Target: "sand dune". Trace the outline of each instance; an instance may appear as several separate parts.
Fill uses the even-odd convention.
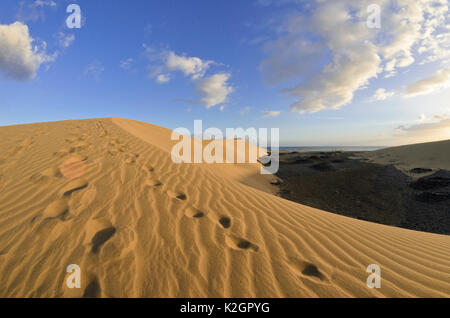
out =
[[[348,218],[303,206],[272,195],[267,180],[257,175],[258,164],[224,165],[174,164],[170,155],[170,131],[160,127],[123,119],[96,119],[0,127],[0,297],[333,297],[450,297],[450,237],[395,228]],[[65,286],[66,269],[69,264],[78,264],[82,271],[82,289],[70,289]],[[366,286],[368,264],[378,264],[381,268],[381,289],[371,289]]]
[[[386,164],[390,164],[394,165],[407,174],[410,170],[415,168],[442,169],[450,170],[450,140],[441,141],[393,147],[371,152],[364,153],[363,157],[364,157],[375,163]]]

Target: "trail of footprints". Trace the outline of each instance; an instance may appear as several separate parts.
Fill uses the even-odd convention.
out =
[[[305,277],[321,284],[326,284],[330,282],[329,277],[324,273],[313,263],[297,258],[289,258],[288,264],[294,274],[300,277]],[[233,249],[244,251],[259,252],[259,246],[242,237],[230,233],[225,237],[225,241],[228,246]],[[188,204],[185,208],[184,213],[187,217],[199,220],[207,217],[207,214],[191,205]],[[210,216],[209,218],[211,219],[225,230],[229,230],[232,226],[232,219],[224,214],[220,216]],[[174,200],[187,201],[188,199],[186,194],[169,190],[165,193]],[[150,174],[150,175],[147,179],[147,184],[156,189],[164,185],[158,179]],[[150,165],[144,165],[144,170],[150,172],[154,172],[154,168]]]
[[[60,198],[48,205],[44,211],[43,210],[42,216],[43,220],[56,219],[60,219],[61,221],[65,221],[69,212],[69,198],[74,192],[79,191],[88,187],[88,183],[86,179],[80,178],[81,179],[76,179],[70,182],[64,187],[62,189],[59,194]]]
[[[246,250],[255,252],[259,252],[259,247],[255,244],[251,242],[246,239],[236,236],[232,234],[228,234],[226,238],[226,242],[228,246],[234,249],[242,250]],[[188,204],[184,212],[186,216],[195,219],[201,219],[208,215],[207,214]],[[232,221],[230,217],[223,215],[218,217],[216,216],[209,216],[214,221],[221,227],[226,230],[230,229],[232,225]],[[164,192],[170,197],[175,200],[180,201],[187,201],[188,199],[187,195],[183,193],[170,190]],[[147,179],[147,183],[151,188],[155,189],[159,188],[163,186],[162,182],[158,179],[150,175]],[[143,169],[149,172],[154,172],[154,168],[150,165],[146,164]]]
[[[41,218],[43,222],[54,219],[58,219],[65,222],[69,216],[70,208],[69,204],[70,198],[74,193],[85,189],[89,186],[89,182],[85,178],[79,177],[71,181],[60,190],[58,199],[49,204],[41,214],[41,215],[32,219],[33,223],[37,218]],[[95,229],[87,231],[88,242],[90,246],[90,250],[93,254],[97,254],[105,242],[106,242],[116,233],[116,228],[104,221],[100,222],[96,220],[90,220],[85,227]],[[71,158],[79,162],[83,162],[87,160],[86,156],[75,154],[92,146],[88,141],[88,135],[75,130],[72,134],[73,136],[64,141],[70,145],[53,154],[58,157],[64,157],[71,154]],[[48,180],[52,178],[62,178],[61,167],[53,167],[45,170],[38,174],[31,177],[31,180]],[[86,297],[95,297],[99,289],[98,281],[94,279],[85,290]],[[106,136],[109,134],[99,122],[97,126],[100,130],[100,136]],[[120,145],[120,150],[125,150],[125,146]],[[117,138],[115,141],[118,142]]]
[[[54,219],[66,220],[70,210],[68,202],[71,195],[88,187],[89,183],[84,178],[79,178],[68,183],[60,192],[60,198],[49,205],[42,214],[43,220]],[[92,254],[97,255],[101,248],[117,231],[115,227],[107,220],[94,220],[87,221],[86,227],[87,229],[86,237]],[[134,154],[128,151],[128,146],[121,143],[119,139],[108,135],[108,133],[101,123],[97,123],[97,127],[100,131],[100,136],[105,137],[109,140],[108,144],[109,148],[108,153],[113,156],[120,154],[124,156],[124,162],[130,165],[135,164],[140,157],[139,154]],[[294,258],[289,260],[290,266],[294,273],[300,276],[304,276],[324,282],[329,280],[314,264]],[[224,230],[229,231],[232,226],[232,219],[225,215],[208,215],[187,203],[184,213],[187,217],[198,220],[207,217],[219,226]],[[259,246],[244,238],[228,233],[225,238],[225,242],[230,248],[243,251],[259,252]],[[86,141],[88,135],[82,134],[66,140],[71,145],[62,149],[54,155],[63,156],[85,149],[90,146]],[[163,184],[153,173],[155,171],[154,167],[147,163],[143,165],[143,169],[149,174],[146,180],[146,185],[155,190],[162,188]],[[101,293],[100,285],[96,276],[93,276],[84,291],[83,297],[99,297]],[[174,200],[184,202],[188,201],[187,195],[183,193],[170,190],[166,190],[165,194]],[[58,168],[49,168],[40,174],[45,177],[62,177]]]

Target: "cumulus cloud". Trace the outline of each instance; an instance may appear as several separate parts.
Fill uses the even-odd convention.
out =
[[[16,22],[9,25],[0,25],[0,73],[7,78],[24,81],[34,78],[40,66],[44,63],[54,61],[56,55],[50,56],[45,53],[45,41],[40,49],[37,45],[32,44],[34,43],[34,39],[30,36],[28,26],[20,22]]]
[[[373,96],[374,99],[377,100],[385,100],[390,97],[395,95],[395,92],[393,91],[387,91],[387,90],[383,88],[380,88],[376,90]]]
[[[434,75],[423,79],[411,84],[406,87],[405,96],[408,97],[430,93],[434,91],[450,85],[450,69],[445,69],[437,71]]]
[[[189,57],[176,55],[174,52],[168,52],[168,54],[166,62],[166,66],[169,71],[179,71],[183,72],[185,76],[190,76],[194,79],[198,78],[203,77],[206,71],[209,67],[213,61],[204,61],[197,57]]]
[[[159,52],[151,47],[144,45],[145,51],[147,56],[153,63],[150,67],[150,77],[155,79],[156,83],[163,84],[169,82],[172,78],[173,73],[180,72],[194,84],[196,93],[200,96],[198,101],[188,100],[189,103],[204,105],[208,109],[226,102],[229,94],[233,92],[233,88],[228,82],[231,76],[231,73],[216,73],[210,76],[205,76],[211,65],[216,64],[215,62],[207,60],[203,60],[197,57],[191,57],[184,55],[178,55],[174,52],[170,51]],[[221,105],[221,111],[225,107]]]
[[[276,116],[280,115],[280,111],[272,111],[266,110],[261,112],[261,116],[264,118],[271,117],[278,117]]]
[[[217,105],[223,103],[227,100],[227,96],[233,91],[232,87],[228,85],[227,81],[228,81],[231,75],[227,73],[219,73],[209,77],[198,79],[195,84],[196,86],[196,92],[201,96],[199,102],[205,105],[207,109]]]
[[[264,47],[267,57],[260,65],[265,81],[270,84],[278,85],[296,80],[297,85],[283,89],[281,92],[298,100],[291,104],[291,111],[303,113],[308,112],[315,112],[326,109],[337,109],[351,102],[357,90],[368,87],[370,80],[380,76],[387,77],[394,76],[400,68],[405,68],[416,62],[423,63],[427,61],[441,60],[449,56],[450,38],[449,18],[447,0],[398,0],[394,2],[386,0],[376,1],[381,6],[382,28],[373,30],[367,26],[367,8],[374,1],[366,0],[352,2],[344,0],[316,0],[307,11],[291,14],[283,21],[277,31],[275,40],[268,42]],[[386,92],[380,92],[379,97],[387,97]],[[262,3],[271,4],[270,0]]]

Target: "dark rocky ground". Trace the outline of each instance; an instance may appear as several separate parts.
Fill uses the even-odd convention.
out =
[[[277,175],[282,181],[280,185],[280,196],[287,199],[316,208],[359,219],[416,230],[450,235],[450,172],[442,170],[432,173],[419,167],[410,172],[422,178],[415,180],[397,169],[391,165],[384,166],[350,158],[355,154],[350,152],[316,152],[312,153],[290,152],[281,152],[280,157],[280,168]]]

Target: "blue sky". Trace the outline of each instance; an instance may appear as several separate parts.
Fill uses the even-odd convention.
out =
[[[0,125],[98,117],[123,117],[140,120],[170,128],[185,127],[192,129],[194,119],[203,119],[203,127],[279,127],[282,146],[310,145],[393,145],[450,138],[450,53],[450,35],[448,1],[424,1],[420,5],[411,0],[387,1],[361,1],[356,5],[349,1],[254,0],[132,1],[113,0],[109,1],[41,0],[18,1],[2,0],[0,4]],[[69,29],[66,24],[68,4],[80,5],[82,20],[81,28]],[[377,2],[381,9],[381,27],[372,29],[367,26],[368,6]]]

